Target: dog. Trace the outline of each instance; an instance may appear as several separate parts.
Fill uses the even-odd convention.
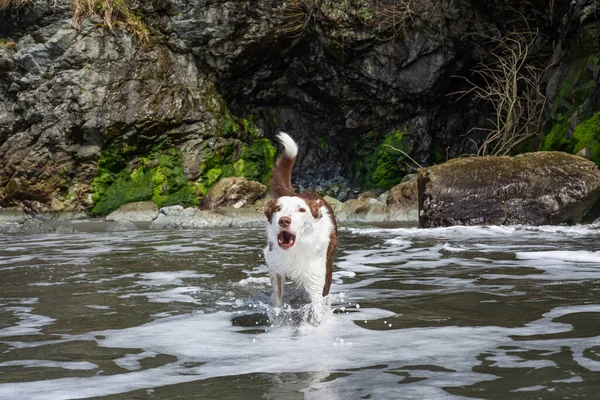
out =
[[[273,290],[272,301],[275,307],[282,307],[285,283],[288,278],[305,290],[313,304],[321,304],[329,292],[332,280],[333,254],[337,244],[337,226],[332,208],[320,195],[311,192],[295,193],[291,183],[291,174],[298,152],[298,144],[287,134],[281,131],[276,137],[283,146],[285,151],[277,158],[273,171],[271,188],[275,198],[270,200],[264,210],[268,221],[267,230],[267,244],[264,254]]]

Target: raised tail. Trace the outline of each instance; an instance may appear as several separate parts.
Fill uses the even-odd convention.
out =
[[[291,183],[291,174],[298,152],[298,147],[295,141],[286,133],[280,132],[277,136],[278,141],[283,145],[284,149],[283,153],[280,154],[273,169],[272,184],[272,189],[273,195],[277,197],[291,195],[295,193]]]

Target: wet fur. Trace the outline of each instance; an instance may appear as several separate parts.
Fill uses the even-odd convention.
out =
[[[290,136],[282,132],[277,137],[284,147],[284,152],[278,158],[273,171],[272,190],[275,198],[269,201],[265,209],[265,214],[268,220],[267,233],[268,243],[264,252],[273,289],[272,301],[277,307],[282,305],[285,281],[289,279],[305,289],[313,303],[322,301],[323,297],[329,294],[332,279],[333,255],[337,242],[337,226],[333,211],[329,205],[320,195],[311,192],[295,193],[291,183],[291,174],[297,155],[297,145]],[[285,249],[278,244],[278,235],[284,229],[295,235],[295,243],[291,248]],[[283,228],[278,224],[282,217],[291,217],[291,226]]]

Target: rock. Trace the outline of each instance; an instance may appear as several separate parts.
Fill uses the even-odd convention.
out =
[[[349,213],[355,213],[357,209],[364,205],[368,202],[366,199],[361,200],[355,199],[350,199],[343,203],[347,209]]]
[[[358,220],[366,222],[383,222],[389,220],[389,211],[387,206],[373,198],[371,198],[364,204],[356,209],[356,213]]]
[[[22,207],[15,206],[13,207],[0,208],[0,224],[9,223],[22,223],[26,221],[27,215],[24,211]]]
[[[120,232],[138,230],[137,226],[132,222],[127,220],[119,220],[119,221],[111,223],[108,224],[105,229],[106,232]]]
[[[367,200],[372,198],[374,199],[378,197],[378,195],[376,191],[374,190],[369,190],[359,194],[358,199],[359,200]]]
[[[231,218],[231,221],[228,221],[228,226],[261,226],[266,224],[267,220],[264,211],[264,207],[255,205],[252,205],[241,208],[236,208],[232,206],[221,207],[214,211],[220,215],[222,215]]]
[[[158,206],[155,203],[147,201],[140,202],[136,202],[123,205],[104,218],[108,221],[153,221],[159,214]]]
[[[203,201],[203,207],[207,209],[213,210],[220,206],[233,206],[239,208],[245,205],[252,204],[260,197],[266,194],[267,187],[259,182],[249,181],[243,177],[229,177],[220,180],[208,190]]]
[[[389,196],[389,191],[387,191],[383,193],[376,198],[377,200],[378,201],[384,204],[387,204],[387,199]]]
[[[417,198],[417,181],[416,177],[405,182],[395,186],[391,189],[388,196],[387,195],[386,204],[390,207],[398,207],[408,209],[418,209]]]
[[[21,233],[32,234],[51,233],[55,230],[49,225],[44,222],[34,219],[26,219],[23,223],[19,223],[11,222],[4,224],[0,224],[0,233]]]
[[[333,211],[337,222],[344,222],[349,220],[350,214],[350,210],[346,204],[332,197],[328,196],[324,196],[324,200],[329,204]]]
[[[174,205],[176,206],[172,206],[164,207],[160,208],[159,213],[165,215],[170,216],[179,215],[184,209],[184,207],[180,205]]]
[[[231,218],[212,212],[189,207],[185,209],[178,214],[173,214],[169,215],[161,214],[150,224],[149,229],[154,230],[177,229],[193,229],[213,227],[230,226],[233,222]]]
[[[600,172],[595,164],[583,158],[559,152],[538,152],[524,154],[513,157],[490,157],[460,158],[420,170],[417,178],[419,217],[419,223],[421,227],[492,224],[522,224],[531,225],[573,223],[579,222],[600,195]]]
[[[385,204],[387,204],[388,210],[388,220],[398,222],[414,222],[418,221],[418,208],[416,184],[416,175],[413,175],[413,179],[403,180],[403,182],[393,187],[387,194],[385,198]]]
[[[55,230],[55,233],[58,234],[69,234],[78,233],[78,231],[72,227],[63,225],[59,225]]]
[[[347,206],[345,204],[338,200],[332,197],[328,196],[324,196],[324,200],[328,203],[334,212],[336,214],[342,212],[347,212],[348,210]]]

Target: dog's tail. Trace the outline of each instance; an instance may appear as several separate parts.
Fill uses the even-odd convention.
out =
[[[295,141],[286,133],[280,132],[277,136],[278,141],[284,146],[284,151],[277,159],[273,172],[272,181],[272,193],[277,197],[291,195],[295,193],[291,183],[291,173],[298,154],[298,147]]]

